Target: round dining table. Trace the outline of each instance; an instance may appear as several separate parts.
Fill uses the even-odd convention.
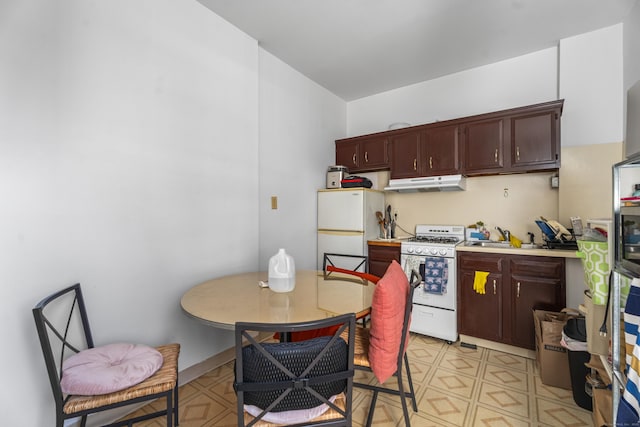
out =
[[[295,286],[292,291],[284,293],[276,292],[264,286],[268,279],[268,272],[253,272],[230,275],[206,281],[189,289],[181,298],[181,309],[189,316],[208,325],[224,329],[234,330],[237,321],[263,323],[288,323],[318,320],[347,313],[363,313],[370,308],[375,284],[364,279],[342,273],[332,272],[326,274],[322,271],[310,270],[297,270],[295,277]]]

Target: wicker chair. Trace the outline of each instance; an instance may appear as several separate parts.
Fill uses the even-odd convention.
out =
[[[171,344],[155,347],[162,356],[162,364],[154,374],[141,382],[119,391],[96,395],[69,395],[64,393],[61,386],[63,363],[70,355],[78,354],[83,350],[95,348],[89,325],[87,313],[80,285],[76,284],[42,299],[32,310],[55,402],[56,412],[56,427],[62,427],[68,419],[81,418],[81,426],[85,427],[88,415],[111,409],[162,398],[166,399],[166,409],[134,418],[109,424],[109,426],[130,426],[137,422],[166,415],[166,426],[178,425],[178,370],[179,344]]]
[[[413,384],[411,376],[408,357],[406,353],[406,347],[408,339],[409,327],[412,309],[412,304],[415,287],[419,285],[421,281],[420,275],[414,270],[412,272],[408,290],[404,306],[404,318],[401,330],[396,331],[400,337],[407,337],[407,339],[401,339],[399,349],[397,356],[397,366],[394,375],[397,379],[397,389],[390,388],[377,384],[354,382],[355,387],[367,389],[373,391],[373,395],[368,414],[366,425],[368,427],[372,425],[373,417],[379,391],[380,392],[400,396],[405,424],[408,427],[410,426],[409,416],[406,399],[411,399],[413,412],[418,412]],[[355,369],[368,372],[372,372],[369,356],[369,348],[370,338],[369,329],[359,327],[356,329],[355,358]],[[406,392],[403,380],[403,366],[406,373],[409,390]],[[371,314],[372,320],[377,315],[374,309]]]
[[[240,322],[236,323],[235,332],[236,355],[234,388],[237,395],[238,426],[249,426],[264,427],[278,425],[313,426],[351,426],[353,375],[355,315],[352,313],[311,322],[276,324],[264,324]],[[334,334],[298,342],[261,342],[260,337],[269,336],[274,332],[294,332],[331,327],[339,327]],[[321,414],[311,412],[324,404],[330,408]],[[342,339],[341,333],[347,338]]]

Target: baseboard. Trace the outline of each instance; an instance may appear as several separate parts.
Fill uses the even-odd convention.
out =
[[[235,347],[231,347],[202,361],[179,372],[179,386],[185,385],[210,371],[219,367],[235,359]]]
[[[468,336],[460,334],[459,337],[460,342],[463,343],[472,344],[481,347],[503,352],[527,358],[535,360],[536,359],[536,355],[535,351],[505,344],[491,341],[479,338]]]

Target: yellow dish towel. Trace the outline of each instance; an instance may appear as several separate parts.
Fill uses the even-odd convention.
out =
[[[474,291],[475,291],[479,294],[485,294],[485,287],[488,275],[490,274],[489,272],[479,271],[475,271],[473,287]]]
[[[522,241],[516,237],[515,238],[512,234],[510,237],[510,242],[512,246],[516,248],[520,248],[522,244]]]

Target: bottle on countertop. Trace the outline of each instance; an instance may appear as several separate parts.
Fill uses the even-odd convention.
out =
[[[277,253],[269,259],[268,282],[269,288],[275,292],[291,292],[295,287],[295,263],[293,257],[287,254],[284,249],[280,248]]]

